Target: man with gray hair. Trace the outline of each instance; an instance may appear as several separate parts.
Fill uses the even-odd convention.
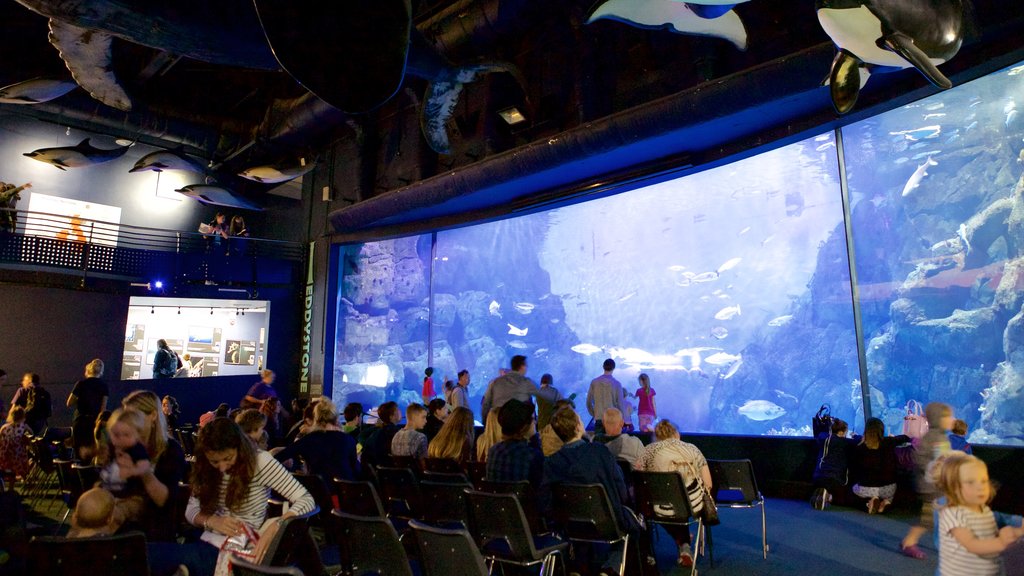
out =
[[[604,443],[611,453],[618,459],[628,461],[631,466],[635,466],[635,462],[639,458],[644,447],[641,441],[636,437],[622,433],[624,422],[622,412],[615,408],[609,408],[604,411],[602,422],[605,430],[604,434],[598,434],[595,438],[596,442]]]

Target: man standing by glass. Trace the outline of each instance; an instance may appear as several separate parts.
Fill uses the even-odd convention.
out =
[[[544,374],[541,378],[540,383],[541,387],[537,397],[538,401],[538,429],[541,430],[547,426],[554,411],[554,404],[562,398],[561,394],[553,385],[553,378],[551,374]]]
[[[485,419],[492,408],[499,408],[511,398],[524,402],[531,402],[531,396],[539,395],[539,389],[535,383],[525,376],[527,369],[527,358],[522,355],[514,355],[511,360],[511,370],[503,374],[490,382],[481,403],[481,418]]]
[[[465,368],[458,373],[458,379],[455,387],[452,391],[451,398],[451,409],[462,407],[472,410],[468,401],[468,386],[470,382],[470,373]]]
[[[621,384],[612,375],[616,365],[613,359],[608,358],[603,363],[604,374],[591,381],[586,401],[586,405],[589,413],[594,420],[594,432],[599,434],[605,431],[601,419],[608,408],[615,408],[621,411],[623,393]]]

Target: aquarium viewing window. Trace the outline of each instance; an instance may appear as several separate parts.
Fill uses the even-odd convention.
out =
[[[638,375],[647,373],[656,392],[658,416],[672,419],[685,431],[736,434],[809,435],[811,419],[823,403],[859,432],[866,408],[898,433],[907,400],[948,402],[972,430],[971,441],[982,443],[1024,443],[1024,417],[1017,416],[1024,359],[1024,259],[1023,123],[1013,96],[1024,92],[1024,67],[1011,68],[851,126],[692,175],[561,208],[419,236],[340,246],[333,396],[337,403],[419,402],[425,367],[434,367],[435,391],[464,368],[471,373],[470,402],[476,409],[487,385],[516,353],[526,355],[531,379],[548,372],[564,396],[575,394],[577,410],[587,419],[584,397],[606,357],[617,361],[615,375],[628,393],[636,392]],[[851,256],[857,281],[856,302],[851,281]],[[864,352],[862,376],[858,339]]]

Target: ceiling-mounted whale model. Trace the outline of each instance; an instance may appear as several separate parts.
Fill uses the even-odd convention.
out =
[[[131,146],[123,146],[112,149],[99,149],[92,146],[88,137],[75,146],[42,148],[22,155],[38,161],[50,164],[62,170],[69,168],[90,166],[111,161],[124,155]]]
[[[131,173],[147,171],[161,172],[167,170],[185,171],[204,174],[204,168],[182,152],[177,150],[159,150],[148,154],[139,159],[129,171]]]
[[[130,0],[16,0],[20,4],[50,19],[50,38],[74,77],[95,99],[117,109],[131,110],[132,100],[112,71],[111,44],[115,38],[212,64],[264,70],[286,69],[294,79],[328,104],[346,113],[364,112],[383,104],[395,94],[405,75],[448,84],[467,77],[463,68],[448,62],[411,24],[410,0],[386,0],[318,3],[313,0],[177,0],[173,2],[141,2]],[[446,126],[452,107],[427,104],[423,109],[439,116],[426,118],[421,124]],[[438,138],[428,135],[427,142],[439,153],[448,152],[448,135]]]
[[[262,207],[257,205],[227,189],[220,186],[208,184],[191,184],[175,190],[177,192],[190,197],[205,205],[212,205],[230,207],[258,211],[263,211]]]
[[[953,84],[936,66],[948,61],[958,52],[963,39],[964,5],[962,0],[816,0],[817,13],[820,24],[840,50],[832,63],[828,82],[834,107],[842,115],[854,107],[859,92],[871,71],[883,72],[914,67],[938,88],[949,89]]]
[[[745,50],[747,45],[747,34],[741,19],[732,9],[738,2],[734,0],[684,2],[673,0],[607,0],[596,7],[587,19],[587,24],[603,19],[614,20],[639,28],[654,29],[666,29],[679,34],[716,37],[731,41],[738,49]]]
[[[39,77],[9,85],[0,89],[0,103],[9,104],[36,104],[50,101],[60,97],[77,88],[77,84],[71,80],[45,78]]]

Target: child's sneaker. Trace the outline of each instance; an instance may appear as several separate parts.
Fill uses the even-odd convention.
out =
[[[688,543],[680,546],[679,551],[678,564],[684,567],[692,567],[694,562],[693,557],[691,551],[690,545]]]
[[[901,545],[901,553],[906,556],[916,559],[925,559],[926,555],[917,545],[907,546],[905,547]]]

